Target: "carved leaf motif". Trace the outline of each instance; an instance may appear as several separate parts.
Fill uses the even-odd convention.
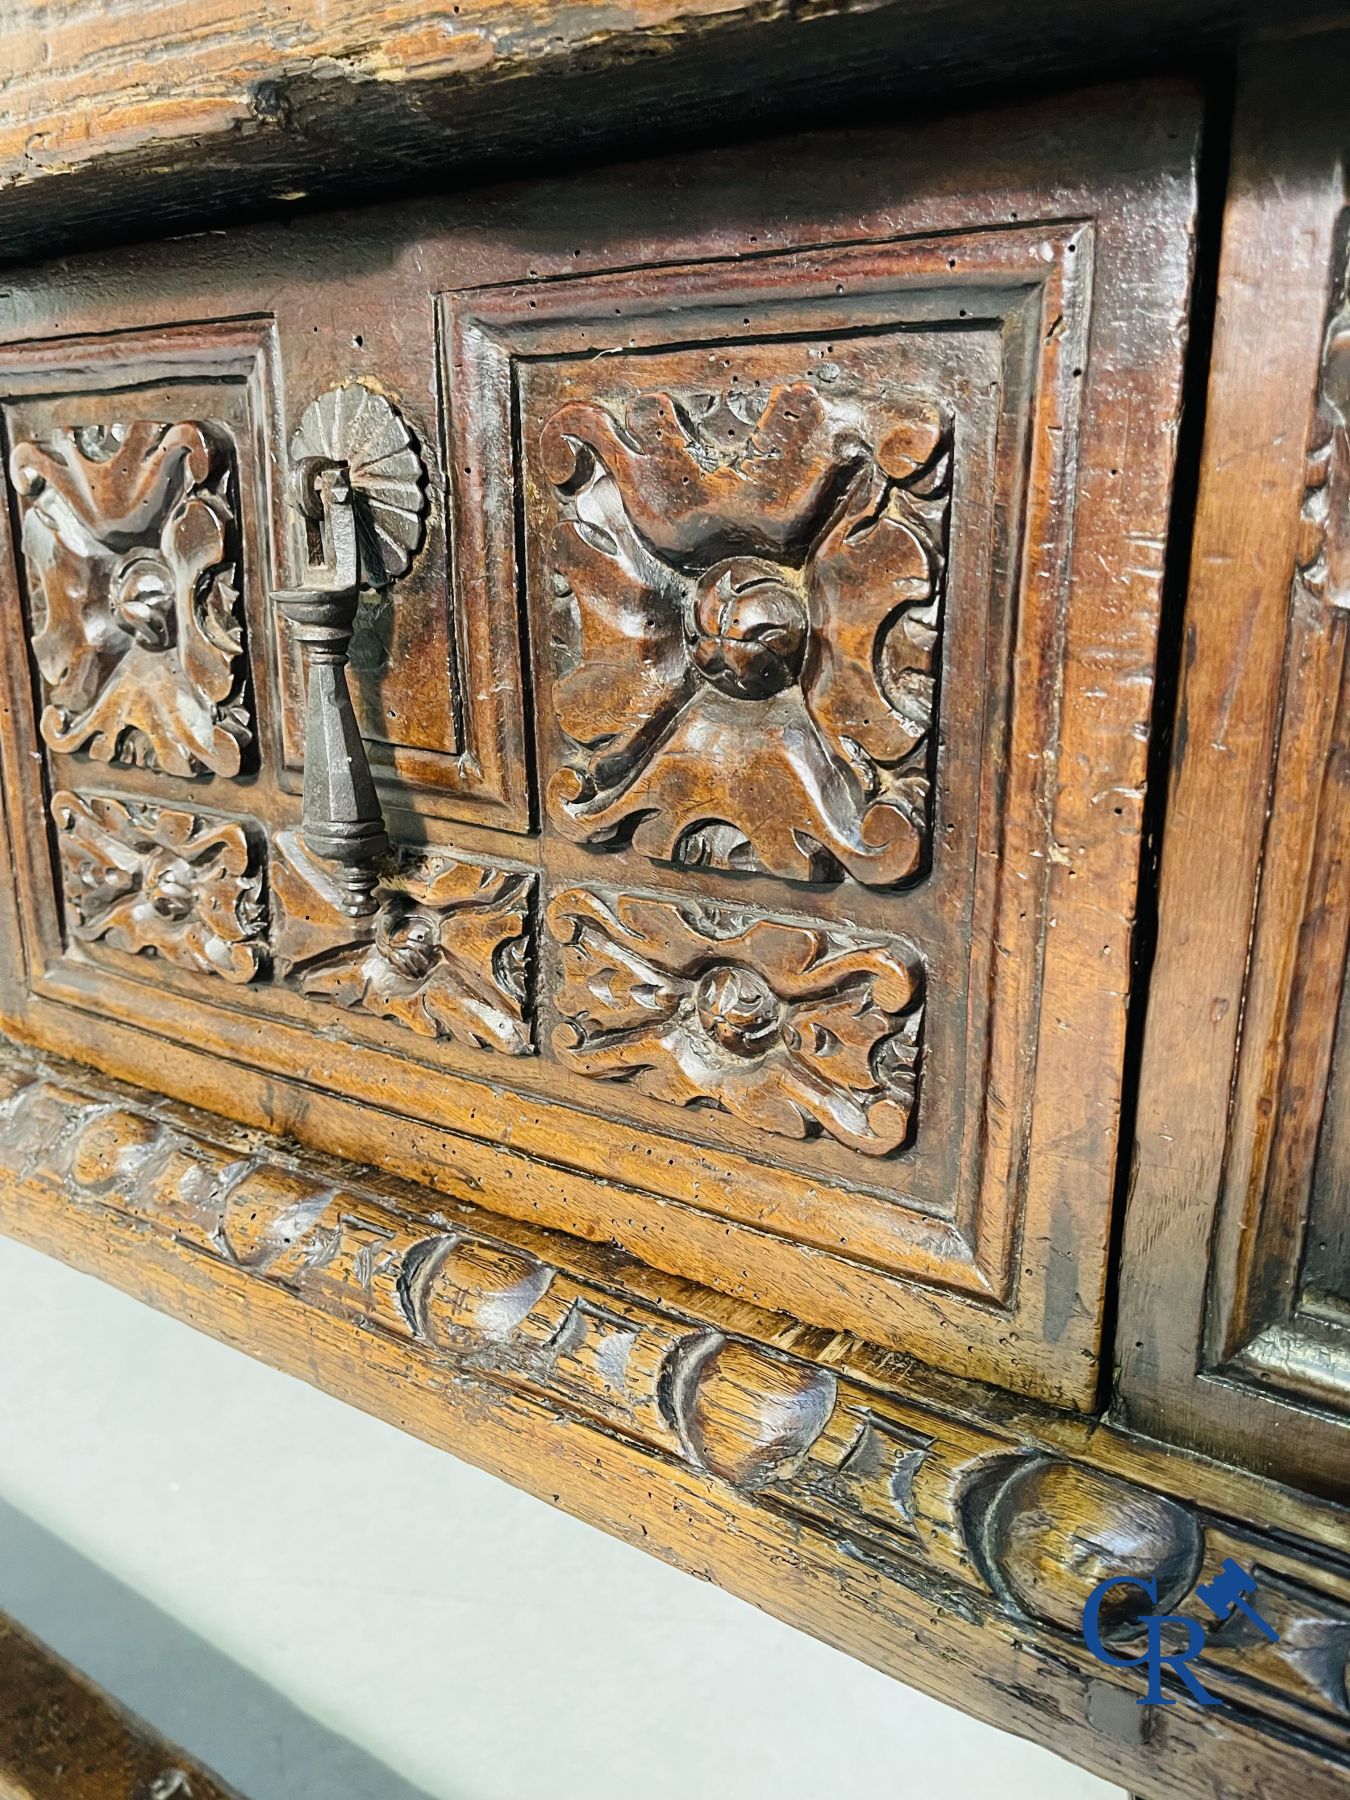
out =
[[[891,944],[828,930],[759,919],[734,911],[621,896],[609,902],[575,889],[557,896],[547,909],[550,932],[564,948],[554,1046],[567,1067],[602,1080],[627,1081],[650,1096],[681,1106],[715,1106],[760,1129],[800,1139],[825,1133],[870,1155],[883,1155],[898,1149],[908,1138],[916,1100],[921,988],[920,971]]]
[[[1347,551],[1347,512],[1350,506],[1350,312],[1342,310],[1331,320],[1325,340],[1318,403],[1313,414],[1296,567],[1296,582],[1316,601],[1350,611],[1350,558]]]
[[[748,409],[752,396],[706,397],[702,418],[667,393],[641,394],[631,402],[623,428],[605,410],[580,402],[562,407],[545,426],[541,443],[546,473],[560,488],[575,480],[582,457],[599,461],[617,484],[633,528],[653,551],[679,567],[737,553],[783,554],[799,546],[839,487],[841,477],[865,454],[852,427],[832,420],[817,392],[805,382],[774,390],[757,419]]]
[[[278,968],[291,974],[306,995],[395,1020],[420,1035],[513,1055],[533,1053],[529,998],[534,877],[434,855],[408,859],[386,872],[381,884],[379,909],[361,941],[351,941],[357,926],[346,916],[328,875],[293,833],[280,834],[274,881],[284,916],[278,935]]]
[[[82,798],[64,791],[53,797],[52,813],[58,837],[67,921],[76,940],[104,939],[117,950],[160,956],[177,966],[240,983],[255,978],[265,952],[261,875],[243,825],[185,811],[108,798]]]
[[[182,776],[237,773],[250,732],[242,695],[234,542],[236,525],[229,497],[228,459],[203,425],[140,423],[52,431],[44,441],[19,443],[9,463],[22,514],[22,542],[34,615],[33,651],[44,683],[43,738],[63,753],[86,749],[95,760],[132,762]]]
[[[876,886],[906,880],[921,868],[928,833],[929,757],[949,499],[950,425],[933,407],[895,421],[876,449],[869,447],[856,414],[801,381],[758,396],[740,390],[681,399],[664,392],[634,397],[621,423],[605,406],[572,401],[544,423],[540,459],[560,498],[552,561],[562,635],[576,650],[561,657],[552,700],[568,749],[549,785],[550,814],[568,838],[592,844],[625,842],[658,860],[767,871],[793,880],[822,881],[847,873]]]
[[[654,1294],[616,1285],[612,1259],[588,1256],[548,1263],[516,1240],[526,1228],[482,1214],[465,1221],[503,1235],[426,1227],[435,1194],[420,1209],[350,1181],[350,1169],[259,1154],[256,1136],[227,1129],[208,1139],[88,1076],[55,1078],[23,1056],[0,1060],[0,1168],[23,1173],[30,1202],[70,1221],[70,1199],[98,1201],[86,1227],[131,1260],[154,1243],[191,1251],[202,1278],[264,1295],[281,1290],[305,1313],[301,1331],[374,1330],[405,1346],[407,1376],[440,1397],[452,1362],[489,1391],[529,1395],[547,1410],[564,1450],[587,1463],[603,1441],[639,1446],[649,1469],[675,1473],[675,1460],[766,1504],[759,1525],[788,1557],[807,1547],[858,1546],[872,1580],[938,1580],[945,1604],[987,1624],[993,1599],[1018,1636],[1094,1678],[1100,1667],[1082,1646],[1082,1605],[1106,1572],[1156,1584],[1156,1596],[1128,1583],[1106,1594],[1099,1621],[1108,1647],[1140,1665],[1111,1691],[1130,1707],[1146,1687],[1140,1615],[1182,1613],[1206,1633],[1197,1673],[1206,1687],[1275,1732],[1296,1729],[1327,1748],[1333,1786],[1347,1724],[1350,1617],[1342,1559],[1292,1528],[1272,1533],[1202,1509],[1186,1481],[1169,1492],[1157,1452],[1112,1443],[1105,1469],[1046,1451],[1035,1420],[1007,1407],[972,1416],[907,1362],[886,1372],[833,1337],[810,1353],[725,1333],[725,1307],[691,1285]],[[1206,1589],[1233,1558],[1255,1579],[1249,1602],[1278,1642],[1235,1605],[1222,1617]]]

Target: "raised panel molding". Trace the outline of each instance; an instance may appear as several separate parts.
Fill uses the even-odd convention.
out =
[[[113,1085],[9,1056],[0,1068],[0,1214],[6,1226],[162,1298],[152,1265],[191,1264],[194,1321],[228,1333],[242,1297],[267,1312],[274,1353],[325,1384],[397,1359],[399,1417],[455,1446],[458,1426],[508,1401],[520,1432],[532,1405],[548,1420],[550,1452],[529,1476],[544,1491],[565,1466],[592,1472],[568,1504],[604,1490],[613,1454],[640,1451],[648,1492],[670,1472],[686,1493],[674,1516],[708,1506],[723,1535],[731,1514],[793,1561],[865,1572],[873,1657],[884,1655],[887,1610],[907,1592],[925,1596],[947,1617],[1022,1637],[1045,1666],[1083,1682],[1067,1706],[1132,1722],[1099,1729],[1116,1771],[1162,1767],[1186,1706],[1157,1734],[1135,1713],[1131,1673],[1110,1681],[1082,1643],[1081,1608],[1097,1581],[1114,1572],[1158,1578],[1160,1605],[1212,1628],[1199,1672],[1226,1705],[1204,1721],[1207,1734],[1255,1726],[1316,1750],[1300,1792],[1332,1796],[1350,1766],[1350,1566],[1312,1538],[1264,1531],[1233,1517],[1242,1489],[1187,1491],[1201,1470],[1024,1407],[1006,1420],[957,1385],[851,1364],[846,1342],[821,1333],[822,1359],[749,1334],[768,1317],[740,1308],[738,1330],[716,1297],[680,1282],[662,1299],[647,1282],[620,1295],[603,1255],[495,1218],[465,1201],[433,1200],[406,1184],[354,1187],[341,1165],[292,1164],[256,1154],[256,1139],[205,1135],[206,1120],[141,1108]],[[1278,1627],[1280,1642],[1250,1641],[1237,1623],[1216,1631],[1196,1591],[1231,1556],[1257,1572],[1256,1607]],[[1124,1657],[1142,1647],[1136,1612],[1124,1594],[1102,1611],[1107,1644]],[[1225,1790],[1248,1800],[1270,1790],[1255,1767]],[[640,1518],[607,1512],[610,1528],[638,1536]],[[815,1627],[830,1632],[831,1607],[818,1595]],[[1271,1491],[1254,1482],[1248,1501],[1265,1511]]]
[[[1344,1497],[1350,1460],[1350,1026],[1350,785],[1346,751],[1350,718],[1350,221],[1344,186],[1344,117],[1334,103],[1347,74],[1344,49],[1323,63],[1282,56],[1247,71],[1219,275],[1220,302],[1185,627],[1177,742],[1162,849],[1157,958],[1150,986],[1141,1070],[1138,1161],[1123,1242],[1120,1412],[1140,1427]],[[1263,289],[1272,266],[1285,271],[1277,317]],[[1253,366],[1264,371],[1255,389],[1243,377]],[[1244,570],[1234,585],[1220,564]]]
[[[1350,499],[1350,300],[1350,255],[1346,247],[1350,213],[1338,217],[1329,310],[1308,432],[1308,461],[1288,608],[1284,708],[1273,779],[1274,820],[1266,842],[1262,898],[1254,928],[1260,963],[1251,970],[1252,1017],[1237,1062],[1230,1176],[1215,1242],[1215,1282],[1206,1323],[1206,1365],[1233,1381],[1313,1399],[1350,1421],[1350,1205],[1346,1196],[1348,1071],[1344,1059],[1350,992],[1346,984],[1350,921],[1345,878],[1350,849],[1350,793],[1346,778],[1350,585],[1347,581],[1346,509]],[[1276,954],[1283,931],[1298,947],[1287,959]]]
[[[823,123],[831,97],[885,86],[848,52],[850,0],[819,0],[768,31],[822,120],[780,139],[649,143],[632,163],[599,167],[607,110],[582,103],[650,32],[621,8],[560,80],[593,141],[584,161],[361,207],[254,211],[225,230],[132,240],[133,167],[89,191],[98,237],[6,273],[0,293],[0,1229],[757,1604],[829,1644],[1082,1763],[1140,1800],[1343,1800],[1350,1791],[1350,147],[1350,0],[1292,32],[1269,0],[1221,0],[1176,74],[1022,98],[1005,57],[1006,101]],[[251,85],[234,186],[313,159],[323,70]],[[1165,1660],[1163,1706],[1146,1701],[1157,1617],[1190,1631],[1214,1706],[1191,1706]],[[1047,0],[1016,28],[1069,70],[1091,30],[1082,0]],[[399,114],[409,168],[431,85],[357,80],[379,136]],[[528,10],[493,7],[495,60],[469,113],[492,112]],[[699,59],[696,28],[669,71],[633,76],[668,126]],[[967,63],[945,0],[896,55]],[[545,142],[508,93],[490,140]],[[1139,46],[1165,0],[1139,0],[1116,35]],[[998,33],[977,3],[965,34],[991,70]],[[1099,1618],[1106,1652],[1084,1640],[1084,1603],[1114,1576]],[[420,51],[383,34],[384,73],[409,75]],[[476,0],[453,40],[481,48]],[[1251,1614],[1222,1594],[1245,1571]],[[755,47],[747,9],[726,43]]]

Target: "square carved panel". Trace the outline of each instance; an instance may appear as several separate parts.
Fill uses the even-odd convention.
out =
[[[267,952],[266,909],[263,895],[262,854],[253,836],[237,821],[144,802],[62,792],[54,795],[50,809],[57,841],[64,912],[69,933],[79,943],[106,941],[122,951],[165,961],[183,969],[237,983],[252,981],[263,968]]]
[[[738,346],[600,363],[591,391],[570,371],[550,412],[545,378],[529,384],[539,472],[553,490],[553,533],[536,580],[540,638],[551,646],[547,802],[550,825],[572,841],[598,847],[629,844],[650,858],[683,866],[763,872],[798,882],[827,883],[848,876],[872,886],[892,886],[916,876],[928,861],[933,734],[950,494],[952,422],[940,402],[904,392],[905,363],[884,340],[840,345]]]
[[[12,848],[10,1027],[122,1073],[631,1253],[769,1308],[1078,1405],[1094,1396],[1122,1073],[1145,753],[1190,264],[1193,118],[1189,99],[1163,87],[1129,94],[1114,112],[1058,104],[986,122],[816,138],[372,214],[239,233],[225,278],[211,245],[150,246],[97,257],[84,302],[36,274],[23,302],[43,333],[0,343],[7,468],[5,794]],[[393,845],[363,916],[299,833],[303,722],[299,664],[272,597],[297,581],[299,533],[288,502],[303,420],[358,421],[371,393],[421,473],[394,576],[362,597],[351,683]]]

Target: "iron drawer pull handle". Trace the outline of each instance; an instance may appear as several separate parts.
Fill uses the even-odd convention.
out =
[[[425,472],[406,426],[387,400],[362,387],[326,393],[307,410],[292,446],[292,502],[303,528],[305,555],[303,586],[273,594],[273,604],[288,622],[302,653],[307,698],[301,836],[312,855],[331,865],[345,913],[358,918],[375,912],[380,861],[390,849],[384,819],[348,684],[349,653],[362,587],[386,588],[409,567],[426,512]],[[378,488],[372,501],[362,479],[378,467]]]

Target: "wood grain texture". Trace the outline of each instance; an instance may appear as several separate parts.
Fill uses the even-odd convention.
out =
[[[10,1619],[0,1613],[0,1797],[4,1800],[241,1800],[234,1789],[228,1789],[186,1753],[166,1741]]]
[[[448,10],[417,0],[298,0],[278,14],[248,17],[230,0],[144,7],[134,0],[69,0],[57,7],[7,9],[0,22],[0,221],[7,255],[222,215],[243,205],[290,203],[310,195],[349,198],[363,185],[420,183],[531,156],[542,163],[651,132],[741,128],[751,119],[796,124],[843,100],[853,111],[870,94],[889,117],[895,105],[974,84],[1105,65],[1111,56],[1156,59],[1222,43],[1236,30],[1285,22],[1281,0],[1145,0],[1105,11],[1092,0],[1037,0],[1012,10],[994,0],[816,0],[810,7],[748,0],[629,0],[601,7],[560,0],[464,0]]]
[[[16,273],[9,288],[22,317],[0,337],[0,410],[15,441],[38,445],[115,420],[133,390],[145,426],[200,421],[229,449],[247,683],[256,714],[257,762],[235,774],[111,764],[43,737],[27,664],[43,598],[20,541],[0,563],[7,706],[0,720],[21,923],[7,941],[30,984],[11,1029],[183,1097],[447,1187],[479,1182],[500,1210],[625,1246],[679,1275],[1085,1409],[1097,1400],[1149,716],[1192,255],[1198,96],[1186,82],[1103,90],[920,125],[795,137],[351,215],[117,250]],[[334,416],[398,415],[382,485],[419,459],[396,584],[348,596],[355,702],[392,840],[428,862],[385,882],[365,932],[333,938],[334,910],[293,859],[304,713],[292,638],[276,625],[314,558],[285,506],[317,397]],[[55,791],[232,824],[263,858],[254,978],[226,982],[78,924],[82,862],[53,860],[50,830],[27,801],[36,758]],[[352,796],[342,709],[320,760]]]
[[[791,1323],[643,1268],[624,1255],[521,1224],[313,1154],[287,1158],[256,1135],[75,1070],[8,1055],[0,1072],[0,1228],[457,1453],[948,1700],[1039,1741],[1148,1796],[1212,1800],[1219,1769],[1226,1800],[1260,1800],[1289,1791],[1332,1800],[1350,1773],[1350,1568],[1344,1557],[1344,1513],[1276,1487]],[[1076,1624],[1089,1589],[1108,1570],[1159,1574],[1168,1606],[1204,1619],[1195,1588],[1231,1555],[1258,1571],[1258,1605],[1279,1625],[1279,1646],[1215,1630],[1202,1669],[1226,1706],[1140,1712],[1129,1674],[1106,1673],[1085,1650]],[[1110,1641],[1124,1655],[1135,1640],[1124,1608],[1104,1618]]]
[[[10,455],[10,473],[21,516],[20,539],[38,614],[33,652],[44,682],[43,739],[56,750],[82,750],[101,763],[128,762],[178,775],[238,773],[252,733],[237,670],[242,652],[229,463],[203,426],[186,420],[169,426],[111,421],[89,429],[59,430],[40,440],[18,443]]]
[[[1350,933],[1347,899],[1345,500],[1350,474],[1347,438],[1345,116],[1338,96],[1349,64],[1345,40],[1326,39],[1317,50],[1253,58],[1239,96],[1170,786],[1162,848],[1158,947],[1148,1003],[1134,1168],[1120,1281],[1120,1392],[1123,1417],[1192,1445],[1297,1476],[1331,1494],[1350,1494],[1350,1329],[1345,1165],[1335,1137],[1347,1073],[1334,1054]],[[1301,125],[1288,129],[1288,97],[1297,93]],[[1272,271],[1278,271],[1279,306],[1271,307]]]

